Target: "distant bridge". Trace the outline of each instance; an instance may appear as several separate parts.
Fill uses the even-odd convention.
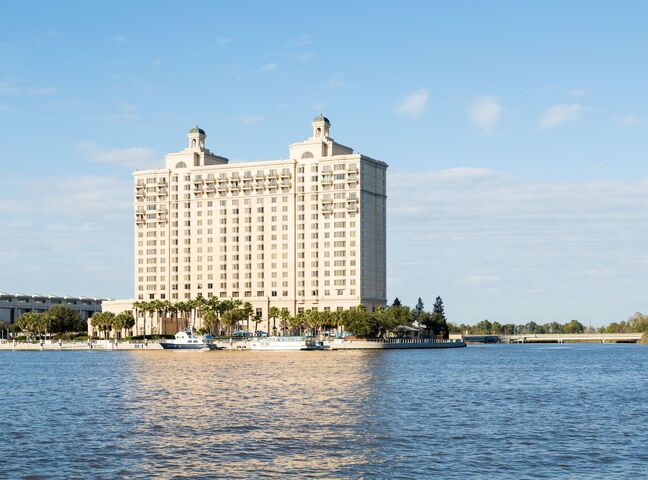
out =
[[[583,342],[606,343],[635,343],[642,338],[642,333],[596,333],[592,334],[586,333],[581,334],[529,334],[507,335],[490,335],[474,336],[468,335],[463,338],[470,343],[470,341],[490,343],[492,342],[507,343],[572,343]]]

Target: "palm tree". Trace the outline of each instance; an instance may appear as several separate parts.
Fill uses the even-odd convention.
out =
[[[136,325],[137,324],[137,320],[141,309],[142,307],[142,303],[144,302],[136,301],[132,303],[132,307],[134,312],[134,317],[136,321]]]
[[[188,324],[187,313],[191,310],[191,306],[188,301],[181,301],[176,303],[176,307],[178,311],[181,315],[183,322],[183,329],[187,329],[188,328]]]
[[[250,318],[254,312],[253,305],[249,302],[245,302],[241,307],[242,313],[244,317],[246,320],[246,329],[249,333],[249,328]]]
[[[281,312],[279,308],[275,306],[271,306],[268,311],[268,320],[272,319],[272,335],[276,335],[276,319],[280,314]]]
[[[161,332],[161,317],[165,307],[164,303],[160,300],[153,300],[150,304],[150,308],[151,316],[155,313],[157,328],[158,336]]]
[[[200,326],[202,329],[202,313],[204,312],[207,305],[207,301],[201,294],[197,294],[199,295],[192,301],[193,307],[193,314],[196,321],[199,316],[201,321]]]
[[[147,312],[148,314],[151,310],[151,303],[146,301],[141,301],[136,303],[140,304],[139,305],[139,310],[143,315],[143,334],[145,338],[146,336],[146,320]]]
[[[280,313],[280,326],[282,330],[282,336],[285,336],[286,330],[290,323],[290,314],[288,309],[287,308],[283,308]]]
[[[171,325],[173,329],[173,327],[174,319],[175,321],[176,327],[174,332],[171,333],[176,333],[178,330],[177,312],[178,313],[177,303],[172,303],[171,301],[167,301],[167,305],[166,307],[167,311],[171,316]]]
[[[214,317],[213,321],[213,325],[216,329],[217,334],[220,335],[220,319],[219,308],[220,300],[216,297],[212,297],[207,300],[208,310],[212,313]]]
[[[223,320],[226,313],[231,310],[234,306],[232,301],[228,299],[224,299],[224,300],[218,302],[216,309],[218,313],[219,317],[219,321]]]

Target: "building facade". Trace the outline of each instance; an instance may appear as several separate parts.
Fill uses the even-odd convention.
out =
[[[134,172],[135,219],[135,300],[186,300],[199,296],[248,301],[266,322],[269,307],[287,308],[293,314],[307,309],[338,310],[363,304],[370,310],[386,302],[386,164],[368,157],[334,141],[329,135],[331,123],[322,114],[312,121],[312,137],[289,146],[289,160],[235,163],[206,149],[206,133],[198,127],[189,130],[187,149],[166,155],[164,168]]]
[[[28,295],[22,294],[12,294],[0,292],[0,322],[11,324],[15,323],[22,314],[29,312],[41,313],[46,311],[55,305],[67,305],[74,310],[79,311],[82,320],[87,320],[96,312],[101,312],[102,304],[106,299],[91,297],[79,297],[44,295],[32,294]]]

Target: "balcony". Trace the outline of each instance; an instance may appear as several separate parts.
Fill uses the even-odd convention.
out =
[[[136,190],[136,194],[135,192],[136,197],[143,197],[145,196],[145,192],[144,188],[142,188],[138,187]]]
[[[263,172],[257,172],[257,175],[256,173],[255,177],[257,180],[261,180],[265,179],[265,176]]]
[[[358,170],[357,166],[353,165],[354,166],[348,166],[347,169],[347,173],[351,174],[354,173],[358,173]]]
[[[193,191],[196,192],[201,192],[202,190],[202,185],[198,183],[199,184],[194,184],[194,188]]]
[[[325,175],[321,177],[321,182],[323,185],[327,184],[331,184],[333,181],[333,177],[330,175]]]
[[[251,182],[249,181],[244,181],[242,186],[243,190],[250,190],[252,187]]]
[[[209,192],[214,191],[215,186],[214,185],[213,181],[211,182],[206,183],[205,187],[205,191]]]
[[[356,173],[352,174],[349,174],[347,181],[349,183],[356,183],[360,180],[359,179]]]
[[[348,211],[357,212],[358,210],[358,202],[356,201],[349,201],[347,205],[347,209]]]
[[[291,173],[289,169],[284,169],[283,171],[282,169],[281,176],[283,178],[291,178]]]
[[[166,183],[166,178],[159,178],[158,181],[158,185],[161,186],[166,186],[167,182]]]
[[[219,182],[217,188],[219,192],[222,192],[227,191],[228,187],[228,186],[227,182]]]

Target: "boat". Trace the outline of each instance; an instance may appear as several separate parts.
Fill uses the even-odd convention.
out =
[[[203,336],[200,337],[194,334],[193,330],[183,330],[176,333],[174,340],[166,340],[160,341],[161,347],[166,350],[218,350],[219,348],[216,344],[212,343],[209,339]]]
[[[250,341],[247,348],[254,351],[301,351],[324,350],[328,348],[322,341],[315,340],[311,338],[299,337],[271,337],[255,338]]]

